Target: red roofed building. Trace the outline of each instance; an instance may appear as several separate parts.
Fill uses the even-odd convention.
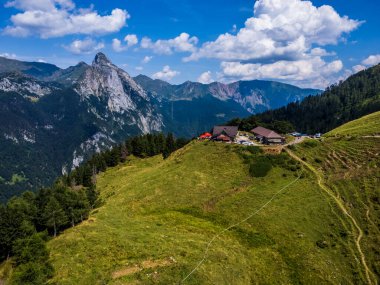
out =
[[[202,134],[199,136],[199,139],[203,139],[203,140],[207,139],[211,139],[212,135],[213,134],[211,134],[207,132]]]
[[[285,142],[285,138],[273,131],[259,126],[250,131],[255,135],[258,140],[265,144],[282,144]]]

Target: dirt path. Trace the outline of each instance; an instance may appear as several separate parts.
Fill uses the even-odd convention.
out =
[[[295,154],[290,150],[288,148],[284,148],[287,153],[292,157],[307,167],[311,171],[314,173],[317,178],[319,187],[326,192],[329,196],[333,198],[336,203],[345,215],[347,215],[358,232],[358,235],[355,243],[358,250],[365,273],[368,283],[368,284],[372,285],[373,283],[372,279],[371,279],[370,275],[374,276],[370,270],[366,262],[365,256],[362,251],[360,243],[363,236],[363,232],[354,217],[349,213],[344,204],[339,197],[338,197],[324,184],[323,179],[320,173],[310,164],[304,161]],[[374,284],[377,284],[376,280]]]
[[[284,145],[284,146],[288,146],[297,144],[302,143],[305,139],[305,137],[303,136],[301,137],[296,137],[295,140]]]

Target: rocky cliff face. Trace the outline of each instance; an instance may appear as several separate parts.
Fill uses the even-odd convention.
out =
[[[228,84],[218,82],[214,82],[210,84],[203,84],[188,81],[179,85],[171,85],[160,80],[153,80],[146,76],[140,75],[134,78],[143,88],[162,100],[189,100],[198,99],[210,95],[219,100],[225,102],[232,101],[240,105],[246,111],[252,114],[258,113],[267,110],[283,106],[288,103],[301,100],[307,96],[321,93],[321,90],[311,89],[303,89],[290,85],[276,82],[256,80],[248,81],[240,81]]]

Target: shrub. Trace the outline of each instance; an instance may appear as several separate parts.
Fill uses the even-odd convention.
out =
[[[16,240],[13,250],[14,250],[14,256],[17,266],[14,271],[10,284],[25,284],[36,285],[45,284],[48,279],[52,277],[53,273],[53,268],[49,260],[49,253],[46,246],[45,240],[47,237],[47,233],[40,233],[38,234],[34,234],[23,239]]]
[[[246,150],[250,152],[252,154],[258,154],[263,153],[263,151],[260,147],[256,146],[250,146],[246,147]]]
[[[265,177],[272,168],[272,165],[268,158],[264,157],[259,157],[251,163],[249,170],[250,175],[254,177]]]

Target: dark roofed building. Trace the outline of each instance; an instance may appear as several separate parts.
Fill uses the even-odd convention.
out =
[[[266,144],[280,144],[284,143],[285,139],[280,135],[275,132],[275,131],[268,129],[258,126],[260,127],[257,127],[250,131],[256,136],[256,138],[259,140],[263,143]]]
[[[220,140],[217,138],[223,138],[222,141],[228,141],[225,139],[229,138],[230,141],[233,141],[235,138],[238,132],[238,127],[236,126],[216,126],[213,128],[212,135],[213,139],[218,140]]]

